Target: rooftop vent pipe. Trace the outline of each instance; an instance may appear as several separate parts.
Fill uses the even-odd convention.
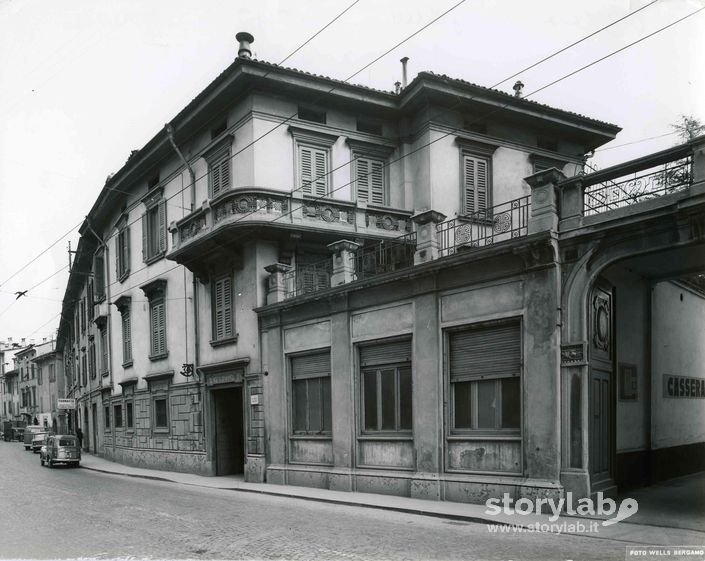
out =
[[[524,85],[521,81],[517,80],[514,85],[513,89],[515,93],[515,97],[522,97],[522,92]]]
[[[407,86],[407,63],[409,59],[409,57],[403,57],[400,61],[402,64],[403,73],[402,80],[402,88],[406,88]]]
[[[236,35],[236,39],[239,43],[238,57],[245,59],[250,59],[252,54],[250,46],[251,43],[254,42],[254,37],[250,33],[244,32],[240,32]]]

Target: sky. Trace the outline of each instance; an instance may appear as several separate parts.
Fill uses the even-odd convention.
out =
[[[131,150],[140,148],[237,57],[236,33],[248,30],[254,37],[253,58],[278,63],[354,2],[347,12],[286,62],[286,66],[344,80],[458,3],[458,7],[349,80],[354,83],[391,91],[401,76],[400,57],[409,57],[409,81],[420,71],[432,71],[489,87],[557,50],[648,4],[651,0],[377,0],[198,0],[0,0],[0,341],[40,340],[55,336],[62,299],[68,277],[68,244],[78,244],[77,230],[109,175],[121,169]],[[592,162],[602,168],[679,143],[671,125],[684,114],[705,120],[705,15],[704,11],[529,98],[534,100],[622,126],[616,140],[597,151]],[[659,0],[633,16],[520,76],[525,95],[704,6],[705,0]],[[497,87],[511,94],[515,77]],[[26,295],[16,300],[15,291],[27,291]]]

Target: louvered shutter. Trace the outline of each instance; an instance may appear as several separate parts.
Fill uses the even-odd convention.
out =
[[[132,359],[131,354],[131,334],[130,315],[129,311],[125,311],[122,318],[123,350],[123,361],[124,363],[128,362]]]
[[[412,349],[411,340],[405,340],[380,343],[362,346],[360,349],[360,365],[363,367],[378,365],[411,362],[412,356]]]
[[[328,168],[327,157],[327,152],[320,150],[314,150],[315,164],[315,177],[313,182],[315,186],[315,192],[316,196],[322,197],[327,195],[327,184],[328,180],[327,175]]]
[[[150,311],[151,319],[150,317],[151,325],[151,354],[154,355],[159,354],[159,315],[158,304],[152,304]]]
[[[519,375],[521,371],[521,335],[519,322],[508,322],[500,324],[483,326],[450,333],[449,340],[450,375],[452,381],[459,381],[471,379],[476,379],[486,376],[510,376]]]
[[[489,160],[466,155],[464,155],[464,214],[470,214],[476,212],[481,212],[487,209],[489,186]]]
[[[311,184],[313,177],[312,159],[313,157],[311,148],[300,146],[300,170],[302,190],[304,194],[312,194],[312,189]]]
[[[232,295],[231,278],[226,278],[221,281],[223,288],[223,337],[226,338],[232,337],[233,333],[232,323]]]
[[[149,217],[149,212],[142,215],[142,241],[143,261],[145,262],[150,258],[149,251],[149,222],[148,215]]]
[[[229,154],[226,154],[223,159],[219,164],[221,177],[221,189],[222,191],[226,190],[230,188],[231,181],[230,174],[230,159]]]
[[[159,353],[165,353],[167,348],[166,341],[166,328],[165,307],[165,303],[163,302],[158,305],[158,314],[159,336],[158,342],[159,346]]]
[[[230,278],[224,278],[215,282],[214,289],[214,338],[217,340],[232,337],[232,290]]]
[[[130,230],[129,226],[125,227],[124,234],[124,261],[122,273],[124,274],[129,273],[130,269],[131,259],[131,251]]]
[[[221,171],[219,165],[212,165],[211,168],[211,197],[215,197],[220,193],[221,189]]]
[[[158,203],[158,250],[160,253],[166,251],[166,201],[163,200]]]
[[[371,203],[381,205],[385,204],[385,180],[384,182],[385,173],[384,162],[377,160],[371,160],[371,173],[370,177],[371,191]]]
[[[330,351],[326,350],[327,351],[294,357],[291,358],[291,368],[292,380],[321,377],[330,375],[331,368],[330,363]]]
[[[369,202],[370,198],[369,188],[370,180],[370,162],[367,158],[359,157],[356,159],[357,179],[357,199],[361,202]]]

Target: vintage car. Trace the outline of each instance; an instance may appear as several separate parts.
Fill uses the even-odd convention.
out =
[[[81,458],[81,452],[76,435],[48,435],[46,442],[40,449],[40,465],[46,465],[51,468],[58,464],[62,464],[74,466],[78,466]]]
[[[30,450],[33,438],[35,434],[40,433],[47,433],[47,428],[41,425],[29,425],[24,428],[23,438],[24,446],[25,450]]]
[[[46,442],[49,433],[45,432],[34,433],[31,443],[31,449],[33,453],[37,453]]]

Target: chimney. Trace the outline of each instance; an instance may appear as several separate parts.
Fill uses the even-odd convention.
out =
[[[47,338],[45,337],[44,336],[42,342],[45,343],[47,342]]]
[[[409,57],[403,57],[400,61],[402,64],[403,71],[402,82],[402,88],[406,88],[407,86],[407,63],[409,59]]]
[[[515,93],[515,97],[520,97],[522,96],[522,92],[524,85],[520,80],[517,80],[514,85],[513,89]]]
[[[394,83],[395,87],[395,93],[398,94],[400,93],[401,89],[401,82],[397,81]]]
[[[12,337],[8,337],[8,343],[10,343],[11,344],[13,340],[13,338]]]
[[[245,59],[250,59],[252,54],[250,46],[251,43],[254,42],[254,37],[250,34],[246,32],[240,32],[236,35],[236,39],[239,43],[238,57]]]
[[[24,346],[25,346],[25,338],[21,338],[21,345]]]

